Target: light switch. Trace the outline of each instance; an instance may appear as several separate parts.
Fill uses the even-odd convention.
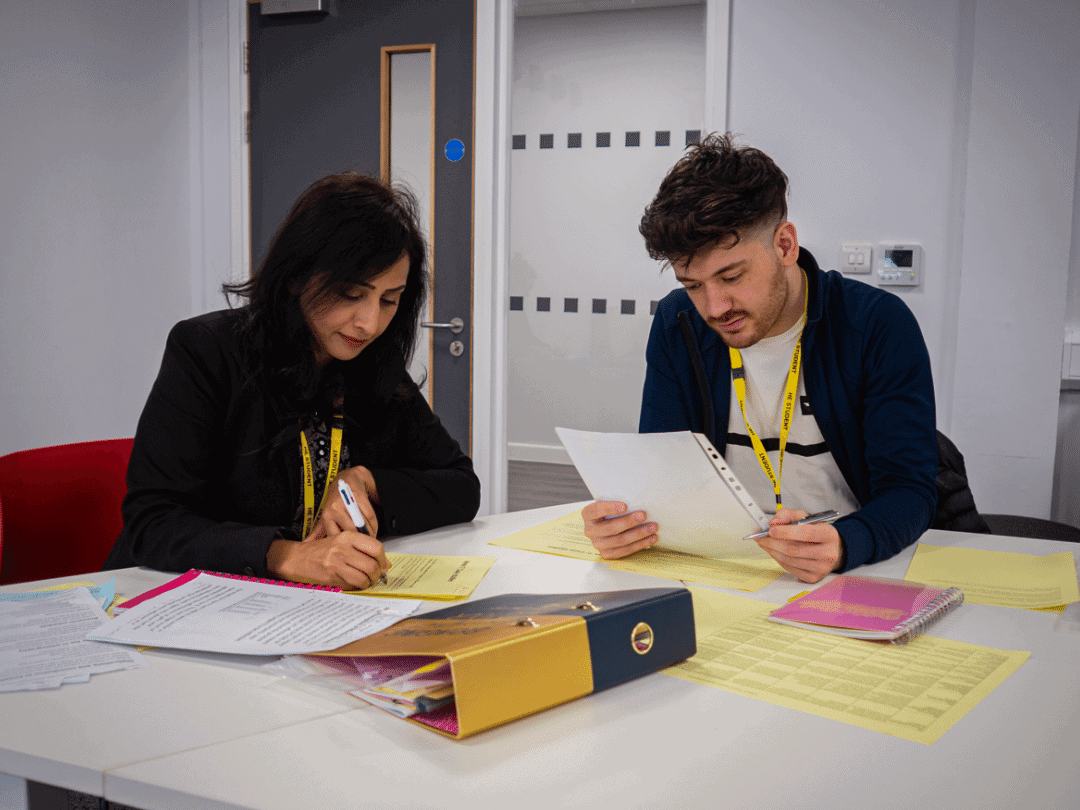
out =
[[[872,261],[873,245],[866,243],[842,243],[838,253],[837,269],[844,273],[853,274],[869,274],[872,270]]]

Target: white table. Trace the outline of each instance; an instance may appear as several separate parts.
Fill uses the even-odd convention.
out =
[[[1059,808],[1080,808],[1080,635],[1053,631],[1056,614],[969,605],[936,624],[933,634],[999,648],[1031,650],[1030,659],[931,747],[656,674],[460,741],[452,741],[353,700],[310,689],[231,659],[152,650],[148,669],[94,676],[89,683],[47,692],[0,695],[0,772],[87,792],[141,808],[455,807],[470,808],[634,807]],[[485,518],[390,543],[397,552],[493,555],[499,558],[472,598],[507,592],[565,592],[660,586],[669,581],[612,572],[598,564],[486,545],[489,540],[566,513],[568,505]],[[1044,554],[1080,546],[1036,540],[929,531],[923,542]],[[131,597],[168,576],[132,569],[117,573],[118,591]],[[805,587],[787,575],[750,597],[779,603]],[[902,577],[914,549],[858,573]],[[84,578],[104,582],[107,573]]]

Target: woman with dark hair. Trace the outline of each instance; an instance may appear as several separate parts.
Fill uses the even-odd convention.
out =
[[[225,292],[246,300],[242,306],[181,321],[170,332],[162,365],[139,422],[127,475],[128,491],[123,503],[124,527],[105,564],[106,569],[138,565],[179,572],[193,568],[355,588],[368,587],[389,569],[380,537],[413,533],[474,518],[479,502],[479,482],[466,455],[445,430],[406,371],[426,290],[426,250],[411,194],[354,173],[342,173],[317,181],[299,197],[273,241],[261,267],[246,283],[224,286]],[[338,478],[349,484],[367,529],[359,532],[338,493]]]

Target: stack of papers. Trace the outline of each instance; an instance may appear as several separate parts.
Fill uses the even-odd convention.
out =
[[[455,699],[450,662],[447,658],[424,658],[419,664],[413,655],[372,659],[351,659],[369,683],[366,687],[349,693],[399,717],[409,717],[415,714],[432,711],[449,704]]]
[[[107,585],[96,588],[94,595],[85,586],[70,590],[15,594],[4,594],[0,602],[0,692],[56,688],[64,684],[87,682],[91,675],[146,666],[146,659],[134,650],[87,640],[87,634],[109,619],[101,606],[113,600],[113,584],[111,580]]]

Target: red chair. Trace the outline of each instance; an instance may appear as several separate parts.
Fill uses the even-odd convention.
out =
[[[99,571],[122,527],[120,504],[126,492],[126,470],[132,447],[133,438],[84,442],[24,450],[0,457],[0,585]]]

